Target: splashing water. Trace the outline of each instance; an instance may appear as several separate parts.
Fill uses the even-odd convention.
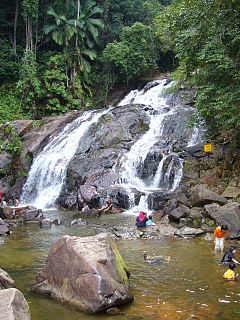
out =
[[[163,189],[171,190],[176,188],[181,180],[182,172],[182,166],[178,164],[178,168],[173,182],[170,186],[169,177],[173,167],[173,159],[171,162],[168,170],[163,178],[163,167],[164,163],[168,157],[164,155],[162,159],[159,163],[159,167],[151,184],[148,187],[143,180],[138,176],[137,169],[143,163],[154,144],[157,143],[162,136],[164,127],[164,120],[176,112],[173,107],[172,109],[167,108],[166,99],[163,95],[164,89],[168,88],[171,84],[165,86],[166,80],[158,80],[151,83],[155,85],[146,92],[145,93],[144,89],[140,91],[136,90],[132,91],[120,102],[119,106],[129,103],[150,105],[151,109],[149,113],[150,121],[149,129],[132,147],[122,160],[122,166],[121,181],[130,187],[135,188],[144,192],[148,190]],[[166,183],[159,186],[159,181],[166,181]],[[175,159],[178,158],[175,154]],[[180,159],[178,163],[181,163]]]
[[[57,136],[52,137],[50,141],[34,160],[28,175],[27,180],[23,188],[23,192],[20,201],[23,204],[30,204],[42,209],[53,207],[60,193],[66,174],[68,164],[74,155],[80,140],[89,128],[91,124],[98,121],[98,119],[109,111],[109,109],[97,113],[93,111],[89,111],[85,112],[79,117],[67,125],[65,127]]]

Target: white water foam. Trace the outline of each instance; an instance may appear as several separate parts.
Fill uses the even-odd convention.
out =
[[[65,127],[59,134],[53,137],[50,141],[34,160],[28,175],[27,180],[23,188],[23,192],[20,200],[21,204],[30,204],[42,209],[54,207],[54,205],[59,195],[66,175],[67,165],[74,155],[80,140],[89,128],[91,124],[98,121],[98,119],[109,111],[109,109],[98,113],[91,111],[84,112],[82,115],[67,125]]]

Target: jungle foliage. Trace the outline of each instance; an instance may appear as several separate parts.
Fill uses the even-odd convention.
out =
[[[44,116],[60,114],[72,109],[101,108],[109,101],[109,96],[116,87],[135,82],[161,72],[171,71],[176,68],[173,76],[177,83],[196,90],[196,103],[200,117],[204,117],[213,129],[230,128],[240,128],[240,49],[240,6],[238,0],[74,0],[1,0],[0,5],[0,122],[24,118],[40,119]]]
[[[203,0],[195,1],[183,0],[174,3],[158,16],[155,22],[158,30],[158,34],[164,44],[165,48],[174,50],[176,57],[179,61],[179,65],[175,73],[175,78],[179,84],[185,83],[187,86],[194,87],[197,93],[195,102],[199,112],[200,116],[204,117],[212,129],[219,130],[222,128],[229,129],[240,129],[240,16],[240,3],[236,0]]]

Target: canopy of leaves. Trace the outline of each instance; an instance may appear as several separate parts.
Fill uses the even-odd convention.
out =
[[[124,27],[120,36],[120,41],[118,42],[116,41],[107,45],[103,53],[103,61],[111,67],[114,68],[116,73],[120,73],[124,79],[125,78],[127,82],[135,78],[139,77],[143,74],[157,69],[157,61],[158,55],[156,46],[154,42],[154,35],[150,27],[146,26],[139,22],[135,22],[132,27]]]
[[[240,47],[240,8],[239,1],[233,0],[203,0],[195,1],[183,0],[168,7],[156,20],[158,34],[164,42],[166,49],[173,49],[179,61],[179,67],[176,73],[176,77],[179,82],[186,80],[197,89],[197,93],[196,104],[201,116],[205,117],[209,125],[214,129],[227,128],[240,128]]]

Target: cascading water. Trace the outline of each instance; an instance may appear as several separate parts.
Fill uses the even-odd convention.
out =
[[[79,117],[67,125],[58,135],[53,137],[50,141],[34,160],[32,165],[26,182],[24,186],[20,202],[26,204],[31,204],[39,208],[49,208],[53,207],[60,193],[66,174],[67,166],[69,162],[74,155],[79,142],[83,135],[94,122],[97,122],[102,115],[108,112],[108,110],[104,110],[103,112],[99,112],[89,111],[85,112]]]
[[[165,131],[165,126],[167,122],[171,122],[172,116],[181,111],[181,106],[176,105],[168,106],[166,97],[164,97],[164,91],[172,85],[167,83],[165,78],[164,80],[157,80],[147,84],[148,90],[144,88],[140,91],[136,90],[131,91],[118,105],[121,106],[128,104],[140,104],[145,106],[150,118],[149,130],[133,145],[128,153],[123,156],[121,163],[121,184],[129,193],[130,199],[134,198],[132,192],[137,189],[142,193],[139,204],[137,207],[131,209],[130,212],[134,212],[138,210],[148,210],[148,197],[151,192],[158,191],[165,191],[170,192],[175,190],[181,181],[183,173],[183,160],[179,158],[177,154],[173,151],[171,145],[168,144],[167,150],[162,149],[162,157],[158,162],[155,172],[151,172],[150,179],[145,177],[144,174],[140,174],[142,168],[147,166],[147,158],[159,141],[169,138]]]

